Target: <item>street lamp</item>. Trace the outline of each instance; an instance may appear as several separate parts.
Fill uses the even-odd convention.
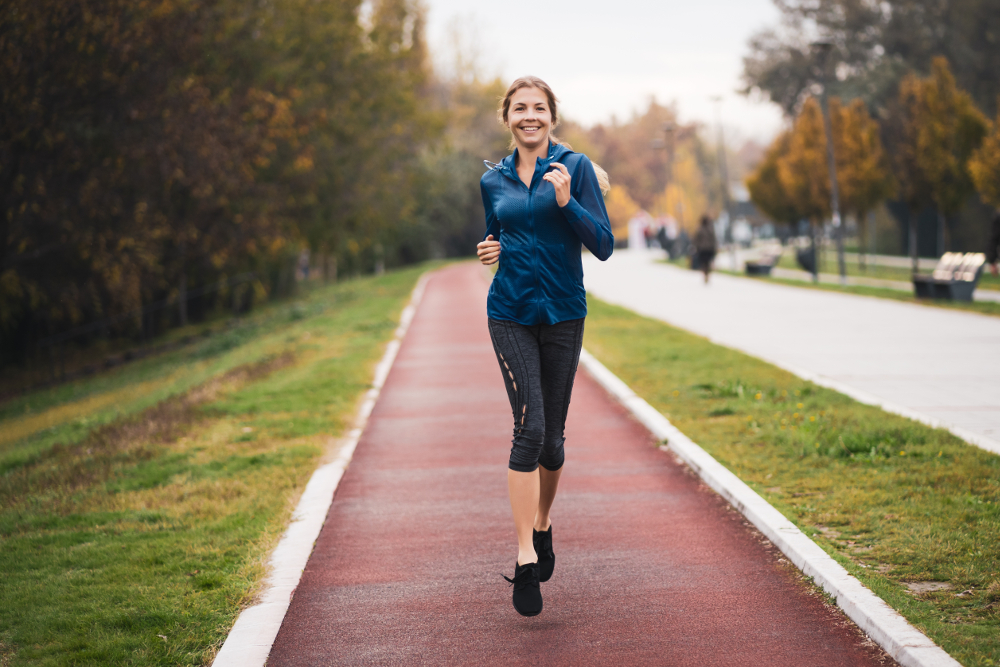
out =
[[[834,227],[837,246],[839,275],[841,284],[847,285],[843,241],[843,228],[840,212],[839,195],[834,148],[834,139],[828,105],[828,73],[829,55],[833,47],[832,42],[822,41],[812,42],[811,46],[819,57],[822,92],[820,99],[826,137],[828,166],[830,182],[832,219]],[[818,257],[815,252],[816,246],[814,238],[814,282],[818,282]]]
[[[721,104],[723,99],[721,95],[715,95],[709,98],[715,103],[718,134],[717,160],[720,171],[722,201],[726,216],[726,240],[730,247],[732,270],[737,272],[738,264],[735,239],[733,237],[733,218],[730,198],[728,170],[721,113]]]

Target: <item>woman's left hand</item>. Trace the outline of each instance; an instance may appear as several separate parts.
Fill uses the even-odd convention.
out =
[[[552,183],[554,187],[557,203],[559,207],[564,207],[569,203],[571,178],[567,168],[562,163],[554,162],[550,165],[557,169],[544,174],[543,179]]]

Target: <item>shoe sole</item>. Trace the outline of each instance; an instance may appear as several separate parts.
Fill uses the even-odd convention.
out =
[[[521,615],[525,617],[533,617],[539,615],[541,612],[541,610],[531,613],[527,613],[518,608],[516,605],[513,605],[516,611]]]

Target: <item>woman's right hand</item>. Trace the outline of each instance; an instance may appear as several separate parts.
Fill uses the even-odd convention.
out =
[[[483,265],[492,265],[498,261],[500,253],[500,242],[493,240],[493,236],[489,235],[486,239],[477,245],[477,254],[480,260]]]

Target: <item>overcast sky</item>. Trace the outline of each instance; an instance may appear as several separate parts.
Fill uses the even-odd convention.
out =
[[[715,106],[710,97],[722,95],[721,111],[728,142],[752,138],[766,142],[781,127],[781,111],[771,103],[751,101],[737,93],[748,37],[758,29],[775,24],[779,15],[770,0],[600,0],[537,0],[533,2],[489,2],[461,0],[423,0],[429,11],[427,33],[430,48],[439,65],[452,61],[449,34],[456,17],[476,46],[484,72],[500,74],[506,82],[526,73],[546,79],[561,100],[564,115],[587,125],[609,120],[613,114],[624,121],[637,109],[645,108],[651,95],[661,103],[676,102],[682,121],[715,122]]]

